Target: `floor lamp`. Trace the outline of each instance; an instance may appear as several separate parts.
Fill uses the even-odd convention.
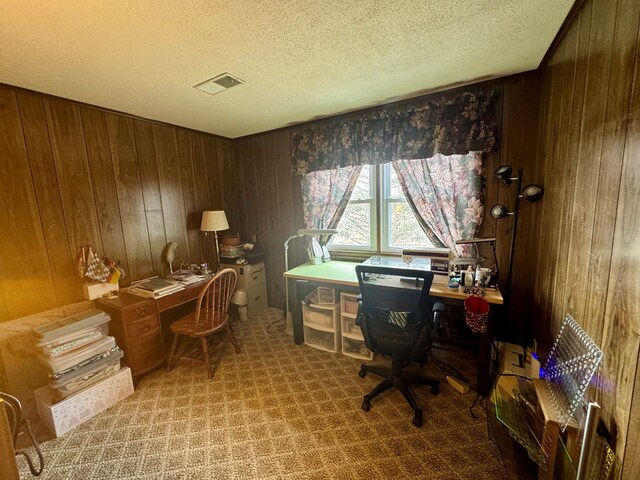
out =
[[[217,232],[229,229],[229,225],[224,211],[220,210],[221,211],[203,211],[200,230],[207,236],[209,232],[214,232],[216,259],[216,271],[220,270],[219,244]]]
[[[294,239],[306,236],[321,235],[326,235],[326,236],[338,234],[340,231],[333,229],[299,229],[295,234],[291,236],[285,241],[284,246],[285,272],[289,270],[288,265],[288,252],[289,242]],[[286,297],[284,309],[284,315],[287,322],[287,329],[290,322],[289,298],[288,295],[288,281],[285,281],[285,289]]]

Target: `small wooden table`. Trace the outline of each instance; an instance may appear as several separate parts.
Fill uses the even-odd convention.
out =
[[[294,340],[297,345],[302,344],[304,340],[304,335],[301,308],[301,300],[298,289],[302,286],[321,286],[349,292],[359,292],[359,286],[355,270],[356,262],[332,261],[326,263],[318,264],[307,263],[294,268],[284,273],[287,282],[289,295],[289,309],[292,313]],[[484,396],[489,395],[491,388],[491,351],[493,338],[492,329],[493,309],[490,309],[490,317],[487,332],[480,334],[478,362],[477,391]],[[469,296],[464,293],[462,286],[452,290],[446,285],[432,283],[430,290],[430,295],[437,297],[453,300],[457,303],[462,303]],[[498,305],[503,305],[503,297],[498,289],[485,291],[485,299],[489,304]],[[398,288],[412,288],[406,285]]]

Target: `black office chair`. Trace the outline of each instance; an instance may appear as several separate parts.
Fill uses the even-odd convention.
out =
[[[429,385],[431,393],[435,395],[439,393],[439,381],[409,372],[406,368],[412,361],[424,365],[431,343],[431,331],[439,316],[444,309],[444,305],[430,297],[429,292],[434,273],[424,271],[367,265],[357,265],[355,269],[360,287],[360,301],[356,323],[361,327],[366,345],[371,351],[392,357],[391,368],[362,364],[358,375],[363,378],[370,372],[384,378],[369,394],[365,395],[362,404],[362,409],[369,412],[371,400],[392,387],[398,388],[415,413],[413,423],[419,428],[422,424],[423,415],[409,388],[411,384]]]

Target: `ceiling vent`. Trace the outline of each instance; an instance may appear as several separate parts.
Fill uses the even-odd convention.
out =
[[[194,86],[194,88],[198,89],[206,93],[213,95],[240,84],[245,83],[244,81],[226,72],[222,74]]]

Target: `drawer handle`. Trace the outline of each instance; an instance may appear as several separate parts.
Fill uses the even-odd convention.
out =
[[[253,280],[256,280],[258,278],[259,274],[259,272],[256,272],[253,274],[252,275]]]
[[[142,333],[143,333],[150,330],[156,326],[155,321],[151,320],[144,323],[139,324],[138,327],[138,331]]]
[[[257,296],[253,299],[255,300],[259,300],[261,297],[262,296]]]
[[[146,307],[139,307],[135,309],[135,314],[138,316],[148,315],[147,309]]]

